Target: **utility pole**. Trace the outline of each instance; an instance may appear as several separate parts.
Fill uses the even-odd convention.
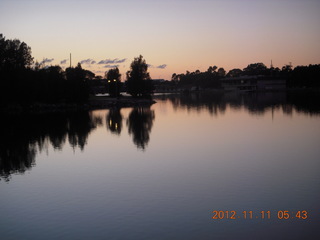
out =
[[[70,54],[70,69],[71,67],[71,52]]]

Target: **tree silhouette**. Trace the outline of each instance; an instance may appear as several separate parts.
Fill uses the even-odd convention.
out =
[[[108,81],[108,85],[107,83],[109,94],[110,96],[114,96],[118,97],[120,92],[121,84],[120,86],[121,80],[121,75],[119,71],[118,67],[111,69],[105,73],[105,77]]]
[[[243,71],[240,69],[236,68],[231,70],[227,73],[227,77],[237,77],[241,76]]]
[[[153,84],[152,84],[150,76],[148,72],[148,66],[142,55],[138,57],[134,58],[134,60],[131,64],[130,69],[131,67],[131,70],[127,72],[127,83],[126,81],[127,88],[127,92],[133,96],[135,97],[140,96],[147,96],[151,94],[153,90]]]
[[[81,65],[79,62],[75,68],[70,67],[66,69],[66,75],[68,83],[67,87],[68,91],[67,97],[69,101],[83,102],[87,100],[89,95],[89,89],[88,85],[86,81],[86,70],[82,69]]]
[[[31,55],[31,48],[24,42],[19,42],[21,41],[17,39],[11,40],[6,40],[2,33],[1,35],[0,33],[0,71],[7,71],[18,70],[28,68],[32,65],[33,61],[33,57]]]
[[[266,75],[268,74],[268,70],[266,66],[262,63],[252,63],[254,64],[249,64],[245,69],[244,67],[243,71],[245,75]]]
[[[219,73],[217,74],[221,77],[225,77],[226,73],[227,72],[223,69],[225,68],[219,68],[217,73]]]

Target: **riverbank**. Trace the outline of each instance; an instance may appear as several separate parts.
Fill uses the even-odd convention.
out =
[[[118,98],[114,98],[106,96],[91,96],[86,103],[43,103],[21,104],[10,104],[5,107],[0,108],[0,113],[14,114],[27,113],[35,113],[60,112],[75,111],[103,109],[118,108],[141,107],[149,107],[153,104],[157,102],[152,99],[135,98],[128,96],[121,96]]]

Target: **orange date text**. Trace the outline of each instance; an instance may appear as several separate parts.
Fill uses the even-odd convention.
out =
[[[308,218],[308,212],[305,210],[291,211],[285,210],[273,211],[273,212],[269,210],[256,211],[246,210],[242,211],[228,210],[216,210],[212,211],[212,219],[217,220],[228,219],[232,220],[241,219],[277,219],[281,220],[296,219],[300,219],[304,220]]]

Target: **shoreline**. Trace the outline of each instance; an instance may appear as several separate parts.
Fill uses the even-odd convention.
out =
[[[81,111],[88,111],[102,109],[120,108],[143,107],[149,107],[157,102],[152,99],[134,98],[132,97],[122,96],[118,98],[113,98],[105,96],[91,96],[87,102],[83,103],[42,103],[38,102],[27,105],[24,105],[19,103],[11,104],[3,108],[0,108],[0,114],[12,114],[35,113],[53,113],[58,112]]]
[[[90,96],[87,102],[83,103],[45,103],[37,102],[30,104],[13,103],[3,107],[0,106],[0,114],[4,114],[14,115],[34,113],[57,113],[61,112],[84,111],[89,111],[101,109],[124,108],[145,107],[149,107],[154,104],[155,104],[157,99],[161,98],[165,95],[178,94],[178,95],[188,93],[188,94],[197,93],[228,94],[228,93],[245,94],[251,93],[282,92],[300,94],[305,93],[320,94],[320,89],[316,88],[289,88],[281,90],[255,91],[228,91],[220,89],[205,89],[197,91],[181,92],[159,92],[155,94],[152,98],[136,98],[129,96],[120,96],[119,98],[106,96]]]

